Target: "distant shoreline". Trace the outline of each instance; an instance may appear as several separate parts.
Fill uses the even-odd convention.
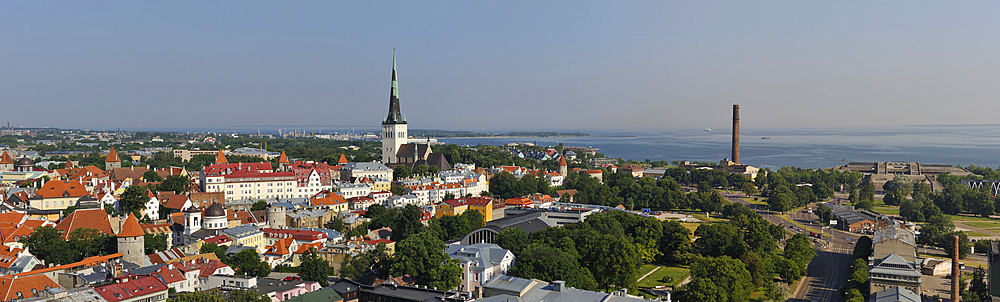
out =
[[[516,138],[540,138],[563,137],[618,137],[616,136],[611,136],[589,135],[572,135],[550,136],[510,136],[504,135],[506,136],[466,136],[444,137],[437,137],[431,136],[432,139],[469,139],[492,138],[501,138],[505,139]],[[625,137],[635,137],[633,136],[622,136]],[[415,139],[420,139],[418,138],[412,138]]]

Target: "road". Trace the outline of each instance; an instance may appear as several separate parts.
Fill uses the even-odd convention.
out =
[[[842,301],[838,292],[840,287],[847,279],[851,270],[853,243],[861,236],[832,229],[823,229],[821,225],[817,224],[818,217],[804,211],[798,211],[793,213],[788,213],[790,219],[808,227],[834,236],[814,243],[818,253],[812,260],[807,269],[807,274],[801,281],[801,286],[789,296],[788,301],[800,302],[823,301]],[[740,195],[728,195],[724,195],[728,200],[745,204],[770,222],[782,226],[790,232],[810,235],[810,231],[799,227],[770,211],[759,209],[754,205],[742,200]]]

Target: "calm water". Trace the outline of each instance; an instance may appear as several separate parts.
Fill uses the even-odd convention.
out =
[[[874,129],[843,128],[835,129],[743,129],[741,133],[741,161],[746,164],[771,168],[786,166],[809,168],[822,168],[840,165],[846,161],[912,161],[924,163],[952,164],[965,166],[969,164],[993,167],[1000,167],[1000,159],[996,155],[1000,147],[1000,125],[978,126],[920,126]],[[615,137],[595,136],[589,137],[440,139],[440,141],[462,145],[490,144],[495,145],[517,142],[534,142],[545,145],[563,144],[567,146],[594,147],[609,157],[618,157],[639,160],[665,160],[718,161],[731,156],[730,149],[731,134],[729,129],[716,129],[712,132],[698,130],[667,130],[655,132],[643,132],[587,133],[613,135],[632,135],[636,137]]]

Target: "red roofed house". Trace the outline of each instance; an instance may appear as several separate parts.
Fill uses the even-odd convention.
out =
[[[101,297],[110,302],[155,301],[164,301],[167,299],[168,289],[167,285],[157,277],[129,275],[129,277],[116,279],[116,283],[98,287],[94,289]]]
[[[72,231],[79,228],[92,228],[103,234],[111,235],[115,235],[108,216],[105,210],[101,209],[80,209],[74,211],[58,223],[55,228],[63,231],[63,235],[64,239],[67,239]]]
[[[262,254],[261,258],[271,266],[272,268],[278,265],[286,264],[291,260],[292,252],[297,249],[298,245],[293,238],[282,238],[275,241],[273,245],[269,246],[266,251]]]
[[[11,301],[20,300],[33,297],[38,297],[40,293],[48,289],[53,288],[61,289],[61,287],[49,277],[43,274],[21,277],[13,275],[0,276],[0,301]]]
[[[534,207],[534,203],[531,199],[524,197],[514,197],[516,198],[511,198],[504,201],[505,205],[515,207]]]
[[[348,199],[348,201],[352,210],[366,209],[370,206],[378,203],[376,199],[370,197],[364,196],[355,196],[357,197],[352,197]]]
[[[325,190],[311,196],[310,201],[312,206],[316,208],[332,210],[338,212],[345,212],[350,209],[348,200],[344,199],[341,195],[329,190]]]
[[[253,200],[281,198],[295,198],[298,192],[297,180],[294,172],[273,172],[270,163],[264,162],[262,163],[249,163],[215,164],[205,167],[200,176],[200,187],[203,192],[224,192],[227,200]]]
[[[92,198],[83,184],[75,180],[53,180],[45,183],[42,188],[37,191],[34,197],[29,200],[29,203],[32,208],[43,210],[61,210],[71,206],[77,205],[78,201],[83,198]]]

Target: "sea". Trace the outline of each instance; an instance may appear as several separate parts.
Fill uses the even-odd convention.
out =
[[[896,161],[967,166],[971,164],[998,168],[1000,164],[1000,125],[931,125],[869,128],[741,128],[740,154],[742,164],[775,169],[785,166],[805,168],[826,168],[845,164],[852,161]],[[604,156],[637,160],[696,161],[718,162],[731,156],[731,129],[720,129],[608,130],[592,129],[557,130],[549,129],[537,131],[580,132],[592,134],[584,137],[553,137],[471,138],[437,139],[441,142],[473,146],[480,144],[493,145],[529,142],[542,145],[558,145],[597,148]],[[142,128],[128,130],[187,132],[200,132],[277,133],[278,127],[286,131],[296,130],[308,133],[353,133],[378,131],[377,127],[359,125],[355,127],[333,126],[264,126],[242,125],[225,128],[160,128],[156,129]]]
[[[968,166],[972,164],[979,166],[1000,167],[1000,125],[972,125],[936,126],[912,126],[889,128],[741,129],[740,151],[741,163],[771,169],[787,166],[806,168],[826,168],[861,161],[897,161]],[[676,130],[621,131],[589,132],[593,136],[581,137],[538,137],[438,139],[442,142],[473,146],[479,144],[498,145],[527,142],[543,145],[557,145],[599,148],[598,152],[610,157],[638,160],[695,161],[707,161],[716,162],[731,157],[731,129],[680,129]]]

